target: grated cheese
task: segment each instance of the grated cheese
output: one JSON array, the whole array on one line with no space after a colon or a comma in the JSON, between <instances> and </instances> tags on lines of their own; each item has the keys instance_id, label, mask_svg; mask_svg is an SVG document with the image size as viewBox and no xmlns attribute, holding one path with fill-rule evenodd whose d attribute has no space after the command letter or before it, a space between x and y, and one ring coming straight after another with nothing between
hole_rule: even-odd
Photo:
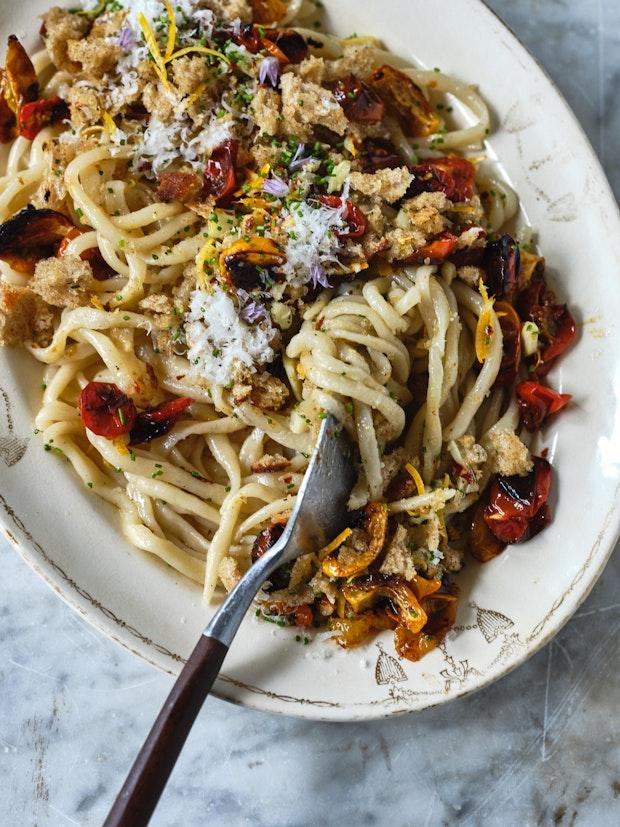
<instances>
[{"instance_id":1,"label":"grated cheese","mask_svg":"<svg viewBox=\"0 0 620 827\"><path fill-rule=\"evenodd\" d=\"M283 228L287 235L285 250L287 260L281 269L289 282L295 285L301 285L310 282L313 264L318 264L339 265L337 254L340 249L340 242L333 230L345 229L346 225L342 216L343 208L332 208L322 205L316 207L302 201L282 210Z\"/></svg>"},{"instance_id":2,"label":"grated cheese","mask_svg":"<svg viewBox=\"0 0 620 827\"><path fill-rule=\"evenodd\" d=\"M226 385L234 381L236 371L242 366L255 373L257 367L273 360L275 356L271 343L276 334L270 320L264 319L253 325L247 324L239 318L235 305L230 297L221 288L217 287L211 292L196 290L191 295L189 312L186 316L185 331L189 347L188 358L192 366L191 374L205 379L212 384Z\"/></svg>"}]
</instances>

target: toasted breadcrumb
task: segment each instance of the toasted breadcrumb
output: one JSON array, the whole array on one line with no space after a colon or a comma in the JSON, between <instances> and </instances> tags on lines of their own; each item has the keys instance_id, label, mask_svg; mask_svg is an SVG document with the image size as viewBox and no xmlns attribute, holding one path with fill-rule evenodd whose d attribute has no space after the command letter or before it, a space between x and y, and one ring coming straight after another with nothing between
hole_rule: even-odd
<instances>
[{"instance_id":1,"label":"toasted breadcrumb","mask_svg":"<svg viewBox=\"0 0 620 827\"><path fill-rule=\"evenodd\" d=\"M51 308L36 294L28 287L22 287L0 282L0 345L16 345L31 341L40 346L45 347L50 343L52 337L54 316Z\"/></svg>"},{"instance_id":2,"label":"toasted breadcrumb","mask_svg":"<svg viewBox=\"0 0 620 827\"><path fill-rule=\"evenodd\" d=\"M78 64L69 59L67 52L68 42L79 40L87 33L90 23L87 17L69 12L56 6L42 16L42 34L48 51L55 66L59 69L75 73L80 68Z\"/></svg>"},{"instance_id":3,"label":"toasted breadcrumb","mask_svg":"<svg viewBox=\"0 0 620 827\"><path fill-rule=\"evenodd\" d=\"M407 546L408 534L407 530L404 526L399 524L389 544L383 561L380 567L379 571L384 574L396 575L402 577L406 580L410 580L415 576L416 572L411 552Z\"/></svg>"},{"instance_id":4,"label":"toasted breadcrumb","mask_svg":"<svg viewBox=\"0 0 620 827\"><path fill-rule=\"evenodd\" d=\"M80 40L70 40L67 44L67 55L72 62L81 64L83 71L93 79L101 79L104 74L113 70L121 55L120 47L114 41L107 37L90 36Z\"/></svg>"},{"instance_id":5,"label":"toasted breadcrumb","mask_svg":"<svg viewBox=\"0 0 620 827\"><path fill-rule=\"evenodd\" d=\"M409 186L413 180L413 176L405 166L394 169L382 169L372 173L353 172L350 176L351 188L370 196L375 195L390 204L396 202L405 195Z\"/></svg>"},{"instance_id":6,"label":"toasted breadcrumb","mask_svg":"<svg viewBox=\"0 0 620 827\"><path fill-rule=\"evenodd\" d=\"M261 133L276 137L279 131L281 118L280 109L280 97L276 91L268 88L261 87L257 91L252 101L251 106L255 121Z\"/></svg>"},{"instance_id":7,"label":"toasted breadcrumb","mask_svg":"<svg viewBox=\"0 0 620 827\"><path fill-rule=\"evenodd\" d=\"M203 58L196 55L191 56L185 55L173 61L171 65L173 85L181 97L192 95L205 80L206 78L205 62Z\"/></svg>"},{"instance_id":8,"label":"toasted breadcrumb","mask_svg":"<svg viewBox=\"0 0 620 827\"><path fill-rule=\"evenodd\" d=\"M36 265L34 275L30 283L30 288L50 305L63 308L75 308L89 303L93 285L93 278L92 269L89 263L78 256L65 256L60 258L54 257L41 260Z\"/></svg>"},{"instance_id":9,"label":"toasted breadcrumb","mask_svg":"<svg viewBox=\"0 0 620 827\"><path fill-rule=\"evenodd\" d=\"M377 54L376 47L369 43L352 43L344 45L342 56L336 60L326 61L326 79L333 80L345 77L352 74L360 78L366 78L377 65Z\"/></svg>"},{"instance_id":10,"label":"toasted breadcrumb","mask_svg":"<svg viewBox=\"0 0 620 827\"><path fill-rule=\"evenodd\" d=\"M233 402L238 405L247 400L260 409L267 411L277 411L284 407L288 399L289 392L285 384L278 378L265 373L253 374L245 381L235 383L231 394Z\"/></svg>"},{"instance_id":11,"label":"toasted breadcrumb","mask_svg":"<svg viewBox=\"0 0 620 827\"><path fill-rule=\"evenodd\" d=\"M326 69L326 65L323 58L310 55L298 64L291 67L299 77L304 81L310 82L321 85L325 79Z\"/></svg>"},{"instance_id":12,"label":"toasted breadcrumb","mask_svg":"<svg viewBox=\"0 0 620 827\"><path fill-rule=\"evenodd\" d=\"M290 460L278 453L273 455L265 454L258 460L251 465L251 469L253 473L277 472L286 469L290 464Z\"/></svg>"},{"instance_id":13,"label":"toasted breadcrumb","mask_svg":"<svg viewBox=\"0 0 620 827\"><path fill-rule=\"evenodd\" d=\"M281 79L282 109L282 128L289 134L304 139L310 138L313 131L312 127L318 125L325 127L339 135L344 135L347 129L348 121L342 109L330 91L314 83L302 81L299 77L291 73L285 73Z\"/></svg>"},{"instance_id":14,"label":"toasted breadcrumb","mask_svg":"<svg viewBox=\"0 0 620 827\"><path fill-rule=\"evenodd\" d=\"M81 128L97 124L101 119L103 112L103 108L98 94L93 88L72 86L68 88L66 95L66 100L70 108L71 120L76 128Z\"/></svg>"},{"instance_id":15,"label":"toasted breadcrumb","mask_svg":"<svg viewBox=\"0 0 620 827\"><path fill-rule=\"evenodd\" d=\"M218 575L227 592L231 592L241 578L241 573L239 569L238 563L232 556L224 556L220 562L218 568Z\"/></svg>"},{"instance_id":16,"label":"toasted breadcrumb","mask_svg":"<svg viewBox=\"0 0 620 827\"><path fill-rule=\"evenodd\" d=\"M153 294L142 299L139 303L139 307L141 310L150 311L159 314L172 314L174 309L171 301L169 297L163 294Z\"/></svg>"},{"instance_id":17,"label":"toasted breadcrumb","mask_svg":"<svg viewBox=\"0 0 620 827\"><path fill-rule=\"evenodd\" d=\"M505 476L522 475L531 471L533 464L531 456L528 448L513 431L507 430L492 431L488 436L490 468L491 471Z\"/></svg>"},{"instance_id":18,"label":"toasted breadcrumb","mask_svg":"<svg viewBox=\"0 0 620 827\"><path fill-rule=\"evenodd\" d=\"M457 277L473 288L477 288L479 281L485 277L484 271L480 268L472 265L463 265L465 266L458 267L456 273Z\"/></svg>"}]
</instances>

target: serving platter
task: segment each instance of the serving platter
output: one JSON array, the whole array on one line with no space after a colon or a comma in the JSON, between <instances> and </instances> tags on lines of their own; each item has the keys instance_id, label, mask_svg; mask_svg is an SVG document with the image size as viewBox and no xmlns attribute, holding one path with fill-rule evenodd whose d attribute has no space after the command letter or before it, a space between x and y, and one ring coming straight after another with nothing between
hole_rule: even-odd
<instances>
[{"instance_id":1,"label":"serving platter","mask_svg":"<svg viewBox=\"0 0 620 827\"><path fill-rule=\"evenodd\" d=\"M247 617L214 688L219 697L258 709L316 719L361 720L420 710L475 690L504 675L547 642L569 618L594 584L612 551L620 529L618 502L620 479L620 295L616 283L620 262L620 215L595 155L573 114L547 75L509 31L480 0L451 0L449 21L439 22L436 5L419 0L328 0L323 18L326 30L343 36L368 33L381 38L389 49L404 57L478 85L494 116L489 151L521 198L523 217L533 225L559 297L568 301L579 322L579 340L552 374L553 386L574 396L572 405L542 434L541 447L547 447L556 475L558 497L552 526L526 545L510 547L499 557L484 566L470 561L459 579L461 598L457 624L441 647L416 664L395 658L390 632L361 648L343 652L320 635L307 643L293 631ZM84 488L62 459L47 451L32 430L32 418L40 400L41 370L25 353L5 350L0 357L0 523L22 557L58 594L99 630L153 665L176 674L213 609L202 604L200 589L151 557L131 549L122 536L114 512ZM15 32L30 50L38 47L37 18L50 4L43 0L0 6L0 41Z\"/></svg>"}]
</instances>

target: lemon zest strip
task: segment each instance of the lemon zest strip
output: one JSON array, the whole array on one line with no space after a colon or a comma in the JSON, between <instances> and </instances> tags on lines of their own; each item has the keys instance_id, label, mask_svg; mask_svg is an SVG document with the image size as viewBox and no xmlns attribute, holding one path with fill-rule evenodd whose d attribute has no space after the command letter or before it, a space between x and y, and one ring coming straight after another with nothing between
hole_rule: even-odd
<instances>
[{"instance_id":1,"label":"lemon zest strip","mask_svg":"<svg viewBox=\"0 0 620 827\"><path fill-rule=\"evenodd\" d=\"M174 52L177 30L174 11L170 0L165 0L165 5L169 20L168 32L166 50L164 58L164 62L168 60Z\"/></svg>"},{"instance_id":2,"label":"lemon zest strip","mask_svg":"<svg viewBox=\"0 0 620 827\"><path fill-rule=\"evenodd\" d=\"M342 532L327 545L320 550L318 554L319 560L323 560L326 556L339 547L352 533L351 528L345 528Z\"/></svg>"},{"instance_id":3,"label":"lemon zest strip","mask_svg":"<svg viewBox=\"0 0 620 827\"><path fill-rule=\"evenodd\" d=\"M409 473L415 483L418 494L420 496L424 495L425 491L424 483L419 473L415 467L410 463L405 464L405 470Z\"/></svg>"}]
</instances>

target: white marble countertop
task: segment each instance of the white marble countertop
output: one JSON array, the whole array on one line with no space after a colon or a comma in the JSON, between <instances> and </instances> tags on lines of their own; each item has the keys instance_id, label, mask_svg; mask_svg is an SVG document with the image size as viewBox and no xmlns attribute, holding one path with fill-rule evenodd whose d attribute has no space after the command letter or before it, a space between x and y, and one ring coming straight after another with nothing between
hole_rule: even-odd
<instances>
[{"instance_id":1,"label":"white marble countertop","mask_svg":"<svg viewBox=\"0 0 620 827\"><path fill-rule=\"evenodd\" d=\"M152 824L156 827L197 827L201 825L312 825L333 824L448 825L614 825L620 822L620 719L617 714L620 683L620 557L616 556L579 612L551 644L507 678L477 694L409 718L348 725L317 724L256 713L210 699L193 731ZM5 542L0 540L0 826L100 825L172 681L94 632L41 583ZM620 124L620 4L615 0L491 0L490 5L507 21L548 70L571 103L601 157L616 192L620 195L620 160L616 150Z\"/></svg>"}]
</instances>

